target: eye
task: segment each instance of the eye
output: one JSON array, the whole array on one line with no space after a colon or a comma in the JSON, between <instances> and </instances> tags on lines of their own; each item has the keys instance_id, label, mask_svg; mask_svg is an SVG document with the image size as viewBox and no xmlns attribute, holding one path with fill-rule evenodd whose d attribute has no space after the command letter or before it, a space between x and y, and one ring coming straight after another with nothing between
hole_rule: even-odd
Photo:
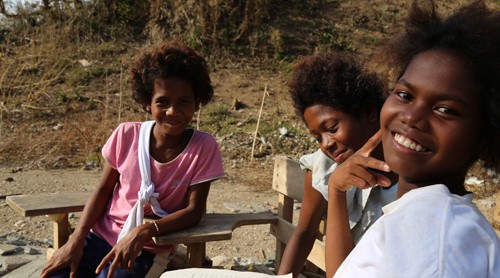
<instances>
[{"instance_id":1,"label":"eye","mask_svg":"<svg viewBox=\"0 0 500 278\"><path fill-rule=\"evenodd\" d=\"M339 126L336 125L332 126L328 128L327 129L328 132L331 133L335 133L337 131L338 127Z\"/></svg>"},{"instance_id":2,"label":"eye","mask_svg":"<svg viewBox=\"0 0 500 278\"><path fill-rule=\"evenodd\" d=\"M156 104L160 107L168 107L170 104L171 103L167 100L160 100L156 101Z\"/></svg>"},{"instance_id":3,"label":"eye","mask_svg":"<svg viewBox=\"0 0 500 278\"><path fill-rule=\"evenodd\" d=\"M440 106L433 108L440 113L446 115L459 115L458 111L455 110L449 107L445 106Z\"/></svg>"},{"instance_id":4,"label":"eye","mask_svg":"<svg viewBox=\"0 0 500 278\"><path fill-rule=\"evenodd\" d=\"M393 93L398 96L400 99L408 101L411 101L413 98L411 94L405 91L397 91Z\"/></svg>"}]
</instances>

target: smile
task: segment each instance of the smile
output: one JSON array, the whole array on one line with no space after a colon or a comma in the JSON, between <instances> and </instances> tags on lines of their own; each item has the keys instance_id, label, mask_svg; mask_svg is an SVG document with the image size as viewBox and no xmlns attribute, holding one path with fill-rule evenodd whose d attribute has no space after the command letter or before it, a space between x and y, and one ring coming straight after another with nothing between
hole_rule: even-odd
<instances>
[{"instance_id":1,"label":"smile","mask_svg":"<svg viewBox=\"0 0 500 278\"><path fill-rule=\"evenodd\" d=\"M427 150L426 148L414 141L400 134L396 133L395 132L394 138L397 143L402 146L406 148L408 148L417 152L426 152Z\"/></svg>"}]
</instances>

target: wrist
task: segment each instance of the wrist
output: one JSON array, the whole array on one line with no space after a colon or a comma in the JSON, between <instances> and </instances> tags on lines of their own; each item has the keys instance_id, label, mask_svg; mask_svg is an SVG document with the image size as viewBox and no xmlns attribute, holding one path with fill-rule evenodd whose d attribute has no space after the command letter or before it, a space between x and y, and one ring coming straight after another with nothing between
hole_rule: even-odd
<instances>
[{"instance_id":1,"label":"wrist","mask_svg":"<svg viewBox=\"0 0 500 278\"><path fill-rule=\"evenodd\" d=\"M345 197L347 192L347 190L343 191L345 190L338 188L334 186L329 190L329 195L335 197Z\"/></svg>"}]
</instances>

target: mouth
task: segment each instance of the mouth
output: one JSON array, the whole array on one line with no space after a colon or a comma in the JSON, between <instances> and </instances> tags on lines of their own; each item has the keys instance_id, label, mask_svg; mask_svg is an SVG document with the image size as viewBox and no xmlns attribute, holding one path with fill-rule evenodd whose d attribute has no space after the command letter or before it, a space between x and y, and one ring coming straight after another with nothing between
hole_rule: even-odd
<instances>
[{"instance_id":1,"label":"mouth","mask_svg":"<svg viewBox=\"0 0 500 278\"><path fill-rule=\"evenodd\" d=\"M340 164L341 163L346 159L345 154L348 151L344 149L345 150L336 151L338 152L333 153L332 158L335 161Z\"/></svg>"},{"instance_id":2,"label":"mouth","mask_svg":"<svg viewBox=\"0 0 500 278\"><path fill-rule=\"evenodd\" d=\"M429 150L417 142L413 140L398 133L394 133L393 137L396 142L401 146L407 149L409 149L418 152L425 152L429 151Z\"/></svg>"}]
</instances>

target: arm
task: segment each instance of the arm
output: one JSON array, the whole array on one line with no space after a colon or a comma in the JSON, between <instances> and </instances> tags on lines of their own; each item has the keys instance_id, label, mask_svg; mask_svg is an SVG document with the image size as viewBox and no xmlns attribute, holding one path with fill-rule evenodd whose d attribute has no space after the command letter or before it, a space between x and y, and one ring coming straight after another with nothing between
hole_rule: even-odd
<instances>
[{"instance_id":1,"label":"arm","mask_svg":"<svg viewBox=\"0 0 500 278\"><path fill-rule=\"evenodd\" d=\"M346 191L353 186L364 189L378 185L387 186L391 186L391 180L382 174L369 170L374 169L386 172L390 172L388 165L384 162L371 157L371 152L380 144L380 132L378 132L370 138L364 146L335 169L335 171L330 175L328 183L328 209L325 262L326 266L327 277L332 277L345 259L355 246L349 224L349 218L347 206Z\"/></svg>"},{"instance_id":2,"label":"arm","mask_svg":"<svg viewBox=\"0 0 500 278\"><path fill-rule=\"evenodd\" d=\"M348 216L346 193L337 189L329 184L329 193L327 226L325 260L326 258L326 271L327 277L333 277L333 276L338 268L354 247L354 242L350 228Z\"/></svg>"},{"instance_id":3,"label":"arm","mask_svg":"<svg viewBox=\"0 0 500 278\"><path fill-rule=\"evenodd\" d=\"M304 199L303 198L298 224L286 246L278 273L278 275L292 273L294 277L297 277L301 270L311 250L317 234L319 224L325 211L327 204L321 193L316 190L312 187L312 172L307 170L305 182Z\"/></svg>"},{"instance_id":4,"label":"arm","mask_svg":"<svg viewBox=\"0 0 500 278\"><path fill-rule=\"evenodd\" d=\"M160 232L157 231L155 225L151 222L140 225L131 230L122 240L117 243L109 253L105 256L96 270L96 273L100 273L105 266L112 260L108 277L113 277L115 271L118 267L127 268L132 272L134 261L139 255L145 244L155 236L177 231L191 227L200 222L205 210L206 202L210 187L210 182L206 182L201 184L190 186L188 193L188 205L184 208L166 216L156 221Z\"/></svg>"},{"instance_id":5,"label":"arm","mask_svg":"<svg viewBox=\"0 0 500 278\"><path fill-rule=\"evenodd\" d=\"M106 163L104 167L101 179L96 189L87 202L82 213L82 215L74 231L70 236L67 243L56 251L43 270L41 277L46 277L57 270L69 266L71 269L71 276L76 275L77 269L83 254L83 244L86 237L91 228L104 212L113 192L115 186L119 178L119 172Z\"/></svg>"}]
</instances>

